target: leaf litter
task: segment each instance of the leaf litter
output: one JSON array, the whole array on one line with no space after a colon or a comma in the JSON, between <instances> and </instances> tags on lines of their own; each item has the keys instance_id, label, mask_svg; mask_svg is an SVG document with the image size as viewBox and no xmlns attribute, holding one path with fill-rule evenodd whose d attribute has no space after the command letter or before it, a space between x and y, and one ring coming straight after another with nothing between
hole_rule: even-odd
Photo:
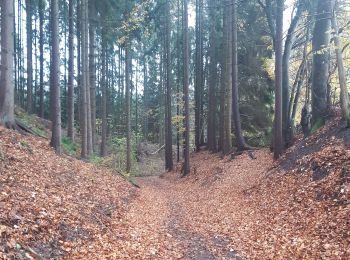
<instances>
[{"instance_id":1,"label":"leaf litter","mask_svg":"<svg viewBox=\"0 0 350 260\"><path fill-rule=\"evenodd\" d=\"M343 137L347 135L339 131L339 119L328 122L326 127L308 138L298 140L279 161L273 161L270 151L266 149L254 151L255 161L245 153L232 159L219 157L204 151L191 156L191 175L181 179L180 164L173 172L157 176L137 179L141 189L137 189L109 171L65 156L57 157L45 140L30 136L25 136L0 128L0 170L0 258L9 259L53 258L72 259L288 259L350 259L350 151Z\"/></svg>"}]
</instances>

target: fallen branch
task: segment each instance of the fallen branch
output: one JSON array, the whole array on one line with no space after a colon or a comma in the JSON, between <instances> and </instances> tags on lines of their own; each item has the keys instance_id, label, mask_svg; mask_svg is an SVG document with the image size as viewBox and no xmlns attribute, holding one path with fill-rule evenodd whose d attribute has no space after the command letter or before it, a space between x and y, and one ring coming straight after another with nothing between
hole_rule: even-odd
<instances>
[{"instance_id":1,"label":"fallen branch","mask_svg":"<svg viewBox=\"0 0 350 260\"><path fill-rule=\"evenodd\" d=\"M150 155L154 155L158 153L164 148L165 148L165 143L164 145L154 152L149 154Z\"/></svg>"}]
</instances>

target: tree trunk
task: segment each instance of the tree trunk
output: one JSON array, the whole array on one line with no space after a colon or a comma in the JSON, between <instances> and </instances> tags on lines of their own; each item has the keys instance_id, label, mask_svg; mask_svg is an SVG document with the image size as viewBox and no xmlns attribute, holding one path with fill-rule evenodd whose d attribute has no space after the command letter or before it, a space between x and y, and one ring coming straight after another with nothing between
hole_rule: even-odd
<instances>
[{"instance_id":1,"label":"tree trunk","mask_svg":"<svg viewBox=\"0 0 350 260\"><path fill-rule=\"evenodd\" d=\"M83 15L84 15L83 21L84 25L84 50L83 48L84 61L83 66L85 66L85 74L84 72L85 82L86 102L86 108L87 130L87 155L88 157L92 156L93 152L92 131L91 110L91 103L90 82L89 60L89 13L88 0L86 0L86 6L84 10L85 11Z\"/></svg>"},{"instance_id":2,"label":"tree trunk","mask_svg":"<svg viewBox=\"0 0 350 260\"><path fill-rule=\"evenodd\" d=\"M236 143L238 150L244 150L248 148L242 133L241 125L241 121L239 109L239 105L238 82L238 66L237 43L237 11L236 0L232 0L233 12L233 29L232 42L233 46L232 61L233 66L232 73L232 108L233 118L235 130Z\"/></svg>"},{"instance_id":3,"label":"tree trunk","mask_svg":"<svg viewBox=\"0 0 350 260\"><path fill-rule=\"evenodd\" d=\"M89 61L90 83L90 92L91 114L91 130L92 148L94 148L96 143L96 66L95 62L96 58L95 51L96 47L96 43L95 39L97 18L95 0L90 0L89 7L89 17L90 21L89 36L89 47L90 51L89 55Z\"/></svg>"},{"instance_id":4,"label":"tree trunk","mask_svg":"<svg viewBox=\"0 0 350 260\"><path fill-rule=\"evenodd\" d=\"M166 99L165 122L165 134L166 132L165 141L165 167L167 171L173 171L173 162L172 141L172 105L171 100L172 102L171 93L172 90L171 85L171 61L170 42L171 38L170 23L170 0L166 0L166 40L165 44L166 54Z\"/></svg>"},{"instance_id":5,"label":"tree trunk","mask_svg":"<svg viewBox=\"0 0 350 260\"><path fill-rule=\"evenodd\" d=\"M208 114L207 135L208 149L212 152L217 152L216 127L216 119L217 115L216 110L216 97L217 77L218 79L217 70L217 32L216 28L217 24L217 13L216 8L217 4L217 0L208 0L209 8L209 14L210 18L209 19L210 23L209 46L209 56L210 60L209 69L209 87L208 94L209 98L208 103Z\"/></svg>"},{"instance_id":6,"label":"tree trunk","mask_svg":"<svg viewBox=\"0 0 350 260\"><path fill-rule=\"evenodd\" d=\"M60 70L59 41L59 17L58 0L52 0L51 5L51 13L52 17L51 21L52 31L51 43L52 51L51 77L51 90L50 88L51 96L51 110L52 130L51 145L55 150L57 154L61 154L61 115L60 92Z\"/></svg>"},{"instance_id":7,"label":"tree trunk","mask_svg":"<svg viewBox=\"0 0 350 260\"><path fill-rule=\"evenodd\" d=\"M195 56L196 54L195 71L195 142L196 150L199 151L201 143L202 121L203 121L202 114L203 116L202 109L202 101L201 103L203 92L203 41L202 36L203 32L202 25L203 0L196 0L196 51Z\"/></svg>"},{"instance_id":8,"label":"tree trunk","mask_svg":"<svg viewBox=\"0 0 350 260\"><path fill-rule=\"evenodd\" d=\"M131 172L131 148L132 150L131 143L131 130L132 132L131 125L131 108L130 87L130 71L131 63L129 50L130 46L128 45L131 43L127 43L125 50L125 74L126 94L126 106L127 136L127 148L127 153L126 172L129 173Z\"/></svg>"},{"instance_id":9,"label":"tree trunk","mask_svg":"<svg viewBox=\"0 0 350 260\"><path fill-rule=\"evenodd\" d=\"M275 107L274 130L274 139L273 143L274 147L274 158L277 159L280 157L283 151L283 146L282 123L282 59L283 37L283 20L284 0L277 0L276 19L276 27L275 50Z\"/></svg>"},{"instance_id":10,"label":"tree trunk","mask_svg":"<svg viewBox=\"0 0 350 260\"><path fill-rule=\"evenodd\" d=\"M87 112L88 114L87 105L87 84L88 62L87 58L88 56L86 52L88 48L87 43L87 19L86 14L87 4L87 0L81 0L80 7L81 5L81 20L80 25L81 23L80 38L81 46L80 51L81 61L80 92L81 97L80 102L81 100L81 106L80 117L81 123L80 127L81 133L81 143L82 141L81 150L81 157L86 159L89 155L88 150L88 129Z\"/></svg>"},{"instance_id":11,"label":"tree trunk","mask_svg":"<svg viewBox=\"0 0 350 260\"><path fill-rule=\"evenodd\" d=\"M31 0L26 0L26 19L27 39L27 111L28 113L32 113L33 99L33 73L32 48L32 41L33 37L32 32L32 4Z\"/></svg>"},{"instance_id":12,"label":"tree trunk","mask_svg":"<svg viewBox=\"0 0 350 260\"><path fill-rule=\"evenodd\" d=\"M14 40L13 36L14 32L14 6L12 0L2 0L1 3L1 70L1 78L0 99L0 125L3 125L9 128L15 128L14 103L13 67L14 44Z\"/></svg>"},{"instance_id":13,"label":"tree trunk","mask_svg":"<svg viewBox=\"0 0 350 260\"><path fill-rule=\"evenodd\" d=\"M312 86L312 125L316 128L321 127L325 123L328 112L327 105L327 81L329 73L328 69L329 63L329 55L330 33L331 26L332 6L332 0L318 0L318 5L315 20L315 24L312 44L313 52Z\"/></svg>"},{"instance_id":14,"label":"tree trunk","mask_svg":"<svg viewBox=\"0 0 350 260\"><path fill-rule=\"evenodd\" d=\"M291 135L289 134L291 130L290 119L288 111L290 94L289 93L289 62L293 43L294 43L295 30L297 26L301 16L303 9L301 0L299 0L296 4L297 11L291 22L286 38L283 55L282 68L282 100L282 121L283 137L285 144L290 143L290 139Z\"/></svg>"},{"instance_id":15,"label":"tree trunk","mask_svg":"<svg viewBox=\"0 0 350 260\"><path fill-rule=\"evenodd\" d=\"M349 104L350 106L349 99L349 95L347 89L346 83L346 79L344 67L343 58L340 41L339 36L339 30L335 14L333 14L332 19L332 25L335 32L334 36L334 40L336 56L338 68L338 73L340 88L340 93L341 105L343 117L346 122L346 127L350 127L350 123Z\"/></svg>"},{"instance_id":16,"label":"tree trunk","mask_svg":"<svg viewBox=\"0 0 350 260\"><path fill-rule=\"evenodd\" d=\"M184 125L185 130L184 135L185 139L184 154L184 159L183 176L190 174L190 132L189 112L190 114L189 107L189 52L188 29L188 4L187 0L183 0L183 80L184 102L184 112L185 116Z\"/></svg>"},{"instance_id":17,"label":"tree trunk","mask_svg":"<svg viewBox=\"0 0 350 260\"><path fill-rule=\"evenodd\" d=\"M39 116L44 119L44 9L45 7L44 0L39 0L39 51L40 59L39 57L40 66L39 64L40 69L39 82L40 80L39 86L40 84L39 97Z\"/></svg>"},{"instance_id":18,"label":"tree trunk","mask_svg":"<svg viewBox=\"0 0 350 260\"><path fill-rule=\"evenodd\" d=\"M106 42L106 35L105 28L103 28L102 31L102 51L101 60L102 64L101 75L102 100L101 104L102 110L101 108L102 114L101 113L102 123L101 144L101 156L106 156L107 154L106 144L107 142L107 97L106 66L106 53L107 49Z\"/></svg>"},{"instance_id":19,"label":"tree trunk","mask_svg":"<svg viewBox=\"0 0 350 260\"><path fill-rule=\"evenodd\" d=\"M73 142L74 140L74 17L73 15L74 11L73 0L69 0L69 15L68 19L69 25L68 47L69 51L68 74L68 95L67 106L68 104L67 111L68 115L67 116L67 135Z\"/></svg>"},{"instance_id":20,"label":"tree trunk","mask_svg":"<svg viewBox=\"0 0 350 260\"><path fill-rule=\"evenodd\" d=\"M225 53L223 55L223 75L222 80L224 104L223 105L223 128L222 151L224 155L230 153L232 148L231 128L232 108L232 46L232 25L233 20L232 13L233 9L231 0L224 0L224 18L223 22L224 28L223 27L224 32L223 49Z\"/></svg>"}]
</instances>

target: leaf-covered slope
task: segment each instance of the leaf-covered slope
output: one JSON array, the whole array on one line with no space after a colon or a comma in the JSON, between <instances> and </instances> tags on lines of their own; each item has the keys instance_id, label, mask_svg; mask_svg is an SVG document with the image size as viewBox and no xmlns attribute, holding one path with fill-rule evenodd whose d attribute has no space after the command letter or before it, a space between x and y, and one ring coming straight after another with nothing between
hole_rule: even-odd
<instances>
[{"instance_id":1,"label":"leaf-covered slope","mask_svg":"<svg viewBox=\"0 0 350 260\"><path fill-rule=\"evenodd\" d=\"M95 255L98 247L100 251L109 239L110 234L108 230L121 228L123 224L122 219L130 197L133 193L133 188L120 177L116 176L104 169L98 169L90 164L79 161L69 157L58 157L49 146L47 140L32 136L24 136L0 127L0 258L11 259L15 257L19 259L26 257L60 258L64 256L68 258L80 255Z\"/></svg>"}]
</instances>

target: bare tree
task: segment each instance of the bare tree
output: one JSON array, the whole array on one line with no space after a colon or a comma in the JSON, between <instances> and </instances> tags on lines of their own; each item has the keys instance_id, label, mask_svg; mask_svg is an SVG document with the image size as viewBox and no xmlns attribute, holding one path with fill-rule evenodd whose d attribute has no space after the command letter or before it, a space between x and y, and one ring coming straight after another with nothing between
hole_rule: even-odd
<instances>
[{"instance_id":1,"label":"bare tree","mask_svg":"<svg viewBox=\"0 0 350 260\"><path fill-rule=\"evenodd\" d=\"M68 16L69 27L68 32L69 30L68 43L69 56L68 69L68 95L67 106L68 104L67 111L68 118L67 127L67 135L73 142L74 140L74 41L73 43L74 37L74 19L73 15L74 13L74 9L73 0L69 0L69 18Z\"/></svg>"}]
</instances>

